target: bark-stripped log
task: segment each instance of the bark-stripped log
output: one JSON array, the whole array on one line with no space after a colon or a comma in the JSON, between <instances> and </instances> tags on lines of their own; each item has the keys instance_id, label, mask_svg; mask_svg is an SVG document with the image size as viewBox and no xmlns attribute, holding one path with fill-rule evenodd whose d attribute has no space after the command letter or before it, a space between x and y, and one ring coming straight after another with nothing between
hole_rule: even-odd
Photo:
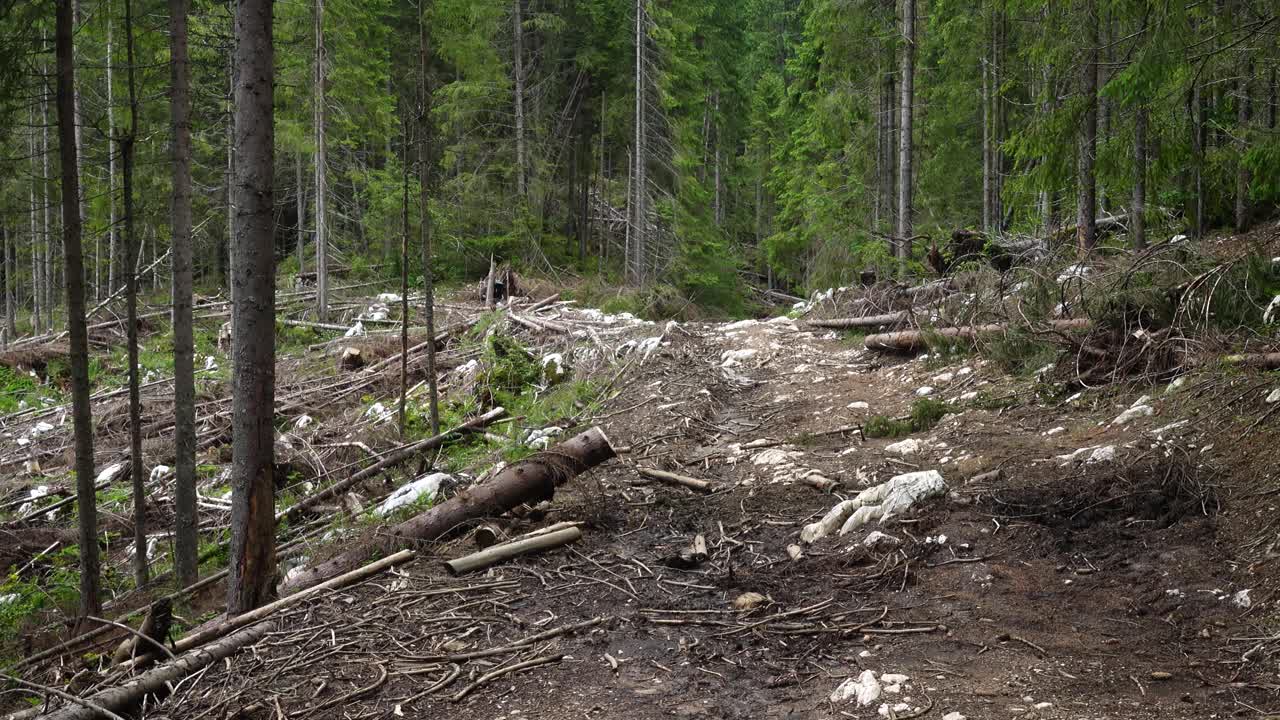
<instances>
[{"instance_id":1,"label":"bark-stripped log","mask_svg":"<svg viewBox=\"0 0 1280 720\"><path fill-rule=\"evenodd\" d=\"M909 315L908 311L900 311L886 314L854 318L843 318L812 320L805 322L808 326L817 328L846 329L863 328L900 325L908 321Z\"/></svg>"},{"instance_id":2,"label":"bark-stripped log","mask_svg":"<svg viewBox=\"0 0 1280 720\"><path fill-rule=\"evenodd\" d=\"M1280 353L1254 353L1250 354L1239 354L1224 356L1222 362L1228 365L1237 365L1266 370L1275 370L1280 369Z\"/></svg>"},{"instance_id":3,"label":"bark-stripped log","mask_svg":"<svg viewBox=\"0 0 1280 720\"><path fill-rule=\"evenodd\" d=\"M979 336L995 334L1008 330L1009 326L1005 324L990 324L965 327L935 328L927 330L911 330L879 334L867 336L864 342L865 347L870 350L896 352L915 352L926 348L929 338L938 338L952 340L974 342ZM1087 319L1052 320L1050 326L1056 330L1084 330L1090 327L1091 321Z\"/></svg>"},{"instance_id":4,"label":"bark-stripped log","mask_svg":"<svg viewBox=\"0 0 1280 720\"><path fill-rule=\"evenodd\" d=\"M636 472L644 477L658 481L669 485L685 487L699 492L708 493L715 491L715 487L711 482L674 473L649 468L637 467Z\"/></svg>"},{"instance_id":5,"label":"bark-stripped log","mask_svg":"<svg viewBox=\"0 0 1280 720\"><path fill-rule=\"evenodd\" d=\"M389 529L385 534L391 547L402 547L425 541L435 540L480 518L497 516L523 504L531 504L550 499L558 486L615 456L615 452L604 432L596 426L544 452L538 453L508 467L483 484L466 490L438 505ZM279 590L282 596L310 586L364 562L368 556L368 547L347 552L298 574Z\"/></svg>"},{"instance_id":6,"label":"bark-stripped log","mask_svg":"<svg viewBox=\"0 0 1280 720\"><path fill-rule=\"evenodd\" d=\"M570 527L555 532L539 534L525 539L494 545L479 552L444 562L446 566L453 575L459 575L486 568L501 562L523 555L563 546L576 541L582 537L582 531L576 527Z\"/></svg>"}]
</instances>

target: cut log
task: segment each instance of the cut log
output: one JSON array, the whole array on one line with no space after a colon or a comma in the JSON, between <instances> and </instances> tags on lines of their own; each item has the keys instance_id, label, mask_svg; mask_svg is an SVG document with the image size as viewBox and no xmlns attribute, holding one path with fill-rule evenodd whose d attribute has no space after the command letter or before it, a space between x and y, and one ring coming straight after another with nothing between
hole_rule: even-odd
<instances>
[{"instance_id":1,"label":"cut log","mask_svg":"<svg viewBox=\"0 0 1280 720\"><path fill-rule=\"evenodd\" d=\"M714 491L715 487L711 482L669 472L649 468L637 467L637 471L640 475L669 485L685 487L700 492L709 493Z\"/></svg>"},{"instance_id":2,"label":"cut log","mask_svg":"<svg viewBox=\"0 0 1280 720\"><path fill-rule=\"evenodd\" d=\"M349 346L344 348L341 353L339 361L339 369L346 371L351 371L359 369L365 365L365 361L362 352L359 348Z\"/></svg>"},{"instance_id":3,"label":"cut log","mask_svg":"<svg viewBox=\"0 0 1280 720\"><path fill-rule=\"evenodd\" d=\"M887 326L898 326L908 321L910 315L906 310L892 313L855 318L845 318L810 320L805 322L809 327L840 329L869 328Z\"/></svg>"},{"instance_id":4,"label":"cut log","mask_svg":"<svg viewBox=\"0 0 1280 720\"><path fill-rule=\"evenodd\" d=\"M270 623L260 622L223 638L217 642L153 669L122 685L102 691L86 698L98 706L114 712L123 712L135 705L144 695L166 693L171 685L208 666L231 656L243 648L261 640L272 627ZM101 716L97 709L82 705L70 705L44 716L50 720L93 720Z\"/></svg>"},{"instance_id":5,"label":"cut log","mask_svg":"<svg viewBox=\"0 0 1280 720\"><path fill-rule=\"evenodd\" d=\"M867 336L863 343L868 350L911 353L927 348L929 338L938 338L973 343L979 336L995 334L1006 331L1010 326L1003 324L978 325L980 326L937 328L925 330L911 330ZM1056 330L1081 330L1090 328L1091 321L1087 319L1052 320L1050 326Z\"/></svg>"},{"instance_id":6,"label":"cut log","mask_svg":"<svg viewBox=\"0 0 1280 720\"><path fill-rule=\"evenodd\" d=\"M497 544L505 535L497 526L486 524L476 528L472 538L475 545L482 550L489 548Z\"/></svg>"},{"instance_id":7,"label":"cut log","mask_svg":"<svg viewBox=\"0 0 1280 720\"><path fill-rule=\"evenodd\" d=\"M811 471L801 478L801 482L817 489L825 493L830 493L841 486L841 482L827 477L816 471Z\"/></svg>"},{"instance_id":8,"label":"cut log","mask_svg":"<svg viewBox=\"0 0 1280 720\"><path fill-rule=\"evenodd\" d=\"M450 430L430 438L403 446L372 465L316 493L301 500L277 514L277 521L295 518L305 510L323 502L331 500L351 487L380 473L384 470L428 450L441 446L449 439L459 433L473 431L486 427L505 414L505 409L497 407Z\"/></svg>"},{"instance_id":9,"label":"cut log","mask_svg":"<svg viewBox=\"0 0 1280 720\"><path fill-rule=\"evenodd\" d=\"M533 455L504 469L487 482L468 489L440 504L391 528L384 534L390 547L405 547L416 543L436 540L481 518L498 516L522 504L531 504L550 499L558 486L615 456L615 452L604 432L596 426L544 452ZM280 590L282 595L313 585L363 562L368 556L368 548L360 548L340 555L298 574Z\"/></svg>"},{"instance_id":10,"label":"cut log","mask_svg":"<svg viewBox=\"0 0 1280 720\"><path fill-rule=\"evenodd\" d=\"M453 575L459 575L483 569L518 556L558 547L574 542L582 537L581 530L576 527L571 527L554 532L541 534L521 540L498 544L476 553L445 562L446 566Z\"/></svg>"},{"instance_id":11,"label":"cut log","mask_svg":"<svg viewBox=\"0 0 1280 720\"><path fill-rule=\"evenodd\" d=\"M1239 354L1223 356L1222 363L1229 365L1237 365L1266 370L1275 370L1280 369L1280 353L1253 353L1249 354Z\"/></svg>"}]
</instances>

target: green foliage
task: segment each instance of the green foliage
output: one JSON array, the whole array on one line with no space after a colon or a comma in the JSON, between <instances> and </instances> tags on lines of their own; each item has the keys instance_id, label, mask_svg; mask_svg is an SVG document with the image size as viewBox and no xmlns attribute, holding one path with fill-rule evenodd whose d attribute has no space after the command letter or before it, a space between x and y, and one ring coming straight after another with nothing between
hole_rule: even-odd
<instances>
[{"instance_id":1,"label":"green foliage","mask_svg":"<svg viewBox=\"0 0 1280 720\"><path fill-rule=\"evenodd\" d=\"M526 391L542 379L542 366L534 356L519 342L506 335L494 333L486 341L481 370L477 378L477 384L488 396L492 404L512 408Z\"/></svg>"},{"instance_id":2,"label":"green foliage","mask_svg":"<svg viewBox=\"0 0 1280 720\"><path fill-rule=\"evenodd\" d=\"M30 405L32 401L32 396L39 390L35 379L19 370L6 366L0 366L0 413L11 413L17 411L24 400Z\"/></svg>"},{"instance_id":3,"label":"green foliage","mask_svg":"<svg viewBox=\"0 0 1280 720\"><path fill-rule=\"evenodd\" d=\"M873 415L864 423L863 434L871 438L896 438L930 430L946 415L951 412L951 408L944 402L928 398L921 398L913 402L910 414L907 418L894 418L882 415Z\"/></svg>"},{"instance_id":4,"label":"green foliage","mask_svg":"<svg viewBox=\"0 0 1280 720\"><path fill-rule=\"evenodd\" d=\"M1001 371L1014 375L1027 376L1056 361L1060 352L1057 346L1035 334L1019 328L1012 328L1006 332L995 336L980 345L980 355L993 362Z\"/></svg>"}]
</instances>

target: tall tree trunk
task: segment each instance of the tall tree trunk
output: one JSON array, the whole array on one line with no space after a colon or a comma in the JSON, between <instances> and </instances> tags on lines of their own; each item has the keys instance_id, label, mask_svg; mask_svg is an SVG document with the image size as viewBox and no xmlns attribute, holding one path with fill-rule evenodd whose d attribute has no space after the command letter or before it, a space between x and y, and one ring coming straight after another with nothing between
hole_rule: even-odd
<instances>
[{"instance_id":1,"label":"tall tree trunk","mask_svg":"<svg viewBox=\"0 0 1280 720\"><path fill-rule=\"evenodd\" d=\"M198 521L196 497L196 449L193 314L192 169L190 71L187 24L191 0L169 0L170 22L171 117L173 137L172 260L172 295L174 336L175 464L175 571L179 586L187 587L198 579Z\"/></svg>"},{"instance_id":2,"label":"tall tree trunk","mask_svg":"<svg viewBox=\"0 0 1280 720\"><path fill-rule=\"evenodd\" d=\"M1134 161L1133 208L1131 222L1131 230L1134 247L1139 250L1146 247L1145 219L1147 160L1147 141L1148 109L1146 103L1139 103L1135 110Z\"/></svg>"},{"instance_id":3,"label":"tall tree trunk","mask_svg":"<svg viewBox=\"0 0 1280 720\"><path fill-rule=\"evenodd\" d=\"M305 272L305 254L306 226L305 222L307 205L303 163L303 154L299 151L295 156L296 184L296 211L297 215L296 236L296 251L299 275Z\"/></svg>"},{"instance_id":4,"label":"tall tree trunk","mask_svg":"<svg viewBox=\"0 0 1280 720\"><path fill-rule=\"evenodd\" d=\"M226 231L225 237L226 243L225 253L220 250L217 254L218 265L222 266L225 258L223 278L225 284L234 303L236 292L233 269L235 252L234 247L236 216L234 178L236 142L235 144L234 105L235 87L234 49L227 56L228 86L226 124L225 128L226 140L226 160L224 176L225 191Z\"/></svg>"},{"instance_id":5,"label":"tall tree trunk","mask_svg":"<svg viewBox=\"0 0 1280 720\"><path fill-rule=\"evenodd\" d=\"M409 122L407 117L403 125L404 130L402 164L402 236L400 262L401 295L400 302L401 306L400 339L401 344L400 361L400 387L398 407L398 429L401 442L406 441L406 426L408 378L409 328L408 278L409 252L409 183L410 171L409 150L411 142L409 135ZM435 337L428 334L429 339Z\"/></svg>"},{"instance_id":6,"label":"tall tree trunk","mask_svg":"<svg viewBox=\"0 0 1280 720\"><path fill-rule=\"evenodd\" d=\"M232 510L227 612L231 617L262 605L270 597L275 573L273 449L274 431L275 302L274 283L274 157L272 0L237 0L235 23L235 144L237 148L234 259L232 270L236 289L233 299L233 401Z\"/></svg>"},{"instance_id":7,"label":"tall tree trunk","mask_svg":"<svg viewBox=\"0 0 1280 720\"><path fill-rule=\"evenodd\" d=\"M1193 174L1193 206L1194 222L1192 230L1193 237L1198 238L1203 236L1205 228L1205 209L1203 179L1203 172L1205 155L1206 125L1200 82L1193 81L1190 98L1192 126Z\"/></svg>"},{"instance_id":8,"label":"tall tree trunk","mask_svg":"<svg viewBox=\"0 0 1280 720\"><path fill-rule=\"evenodd\" d=\"M522 0L513 0L514 67L516 142L516 165L518 198L522 201L527 200L527 170L524 97L525 93L523 38L523 21Z\"/></svg>"},{"instance_id":9,"label":"tall tree trunk","mask_svg":"<svg viewBox=\"0 0 1280 720\"><path fill-rule=\"evenodd\" d=\"M647 156L645 146L645 93L646 79L645 56L646 37L644 0L635 1L635 151L633 161L634 180L632 184L634 195L632 206L634 227L631 242L634 257L631 276L633 284L642 284L644 280L644 262L647 228L646 198L647 194L646 175Z\"/></svg>"},{"instance_id":10,"label":"tall tree trunk","mask_svg":"<svg viewBox=\"0 0 1280 720\"><path fill-rule=\"evenodd\" d=\"M117 287L116 269L117 265L117 240L118 236L116 206L116 151L110 145L116 135L114 106L113 71L113 53L112 14L113 0L106 0L106 75L107 97L108 149L108 200L109 216L107 272L107 296L115 292Z\"/></svg>"},{"instance_id":11,"label":"tall tree trunk","mask_svg":"<svg viewBox=\"0 0 1280 720\"><path fill-rule=\"evenodd\" d=\"M915 37L916 0L902 0L902 30L903 44L901 60L901 110L899 146L898 212L897 225L899 273L902 277L906 277L911 256L911 239L913 232L913 132Z\"/></svg>"},{"instance_id":12,"label":"tall tree trunk","mask_svg":"<svg viewBox=\"0 0 1280 720\"><path fill-rule=\"evenodd\" d=\"M75 78L73 54L74 23L71 0L58 0L56 7L57 108L60 151L66 289L72 390L80 566L80 617L99 614L99 551L97 537L93 431L90 400L88 340L85 318L85 297L80 218L77 200L79 196L74 130L75 118L73 97Z\"/></svg>"},{"instance_id":13,"label":"tall tree trunk","mask_svg":"<svg viewBox=\"0 0 1280 720\"><path fill-rule=\"evenodd\" d=\"M7 224L4 229L3 246L3 256L0 261L3 265L4 278L3 291L5 314L5 327L6 349L8 341L16 338L16 315L14 265L9 230Z\"/></svg>"},{"instance_id":14,"label":"tall tree trunk","mask_svg":"<svg viewBox=\"0 0 1280 720\"><path fill-rule=\"evenodd\" d=\"M31 318L33 335L39 335L42 327L42 299L43 293L40 269L40 247L45 240L38 222L39 212L37 203L36 186L42 175L38 164L39 146L36 140L35 126L36 122L34 111L31 111L31 124L32 130L29 136L29 152L31 159L31 184L29 188L29 209L32 306Z\"/></svg>"},{"instance_id":15,"label":"tall tree trunk","mask_svg":"<svg viewBox=\"0 0 1280 720\"><path fill-rule=\"evenodd\" d=\"M124 238L126 253L127 352L128 358L130 459L134 515L133 521L135 542L133 562L135 587L143 587L149 580L149 567L147 551L146 493L142 446L141 412L137 315L138 271L139 247L133 188L134 152L139 120L135 72L134 37L132 10L132 0L124 0L129 116L129 128L127 133L118 139L122 165L125 221Z\"/></svg>"},{"instance_id":16,"label":"tall tree trunk","mask_svg":"<svg viewBox=\"0 0 1280 720\"><path fill-rule=\"evenodd\" d=\"M992 174L992 154L991 150L992 132L991 52L994 47L992 22L989 17L986 38L986 51L981 60L982 151L982 178L983 188L982 211L982 228L984 233L990 234L992 227L992 195L993 189Z\"/></svg>"},{"instance_id":17,"label":"tall tree trunk","mask_svg":"<svg viewBox=\"0 0 1280 720\"><path fill-rule=\"evenodd\" d=\"M1084 56L1081 69L1080 92L1086 103L1086 108L1080 123L1077 152L1077 246L1081 255L1091 253L1096 245L1096 177L1095 170L1097 127L1097 96L1098 74L1098 22L1095 0L1085 0L1083 18L1086 28Z\"/></svg>"},{"instance_id":18,"label":"tall tree trunk","mask_svg":"<svg viewBox=\"0 0 1280 720\"><path fill-rule=\"evenodd\" d=\"M51 210L54 199L51 184L50 156L52 151L49 137L48 100L47 86L42 83L41 110L42 144L42 179L41 183L42 197L43 221L42 225L44 240L41 272L43 293L41 304L46 314L47 326L51 332L54 328L55 289L52 274L53 240L53 224L51 218ZM47 68L43 68L42 74L47 76ZM72 122L74 126L74 116Z\"/></svg>"},{"instance_id":19,"label":"tall tree trunk","mask_svg":"<svg viewBox=\"0 0 1280 720\"><path fill-rule=\"evenodd\" d=\"M1250 82L1252 71L1248 54L1241 53L1238 89L1236 101L1237 115L1236 135L1238 139L1238 154L1236 176L1235 203L1235 230L1241 233L1247 229L1249 212L1248 200L1250 177L1244 158L1248 148L1251 98L1250 91Z\"/></svg>"},{"instance_id":20,"label":"tall tree trunk","mask_svg":"<svg viewBox=\"0 0 1280 720\"><path fill-rule=\"evenodd\" d=\"M323 323L328 321L328 271L327 252L328 248L327 187L327 167L325 131L326 75L325 67L326 59L323 30L324 0L315 0L314 26L315 36L314 128L316 145L315 163L316 207L315 212L316 234L316 291L318 320Z\"/></svg>"},{"instance_id":21,"label":"tall tree trunk","mask_svg":"<svg viewBox=\"0 0 1280 720\"><path fill-rule=\"evenodd\" d=\"M433 227L430 214L430 192L432 179L430 114L432 105L432 93L428 75L430 48L426 22L427 6L419 14L419 87L420 101L417 146L420 197L419 240L422 252L424 291L424 320L428 338L435 338L434 291ZM427 370L429 417L432 436L439 435L440 429L438 381L436 363L436 349L433 342L427 345Z\"/></svg>"}]
</instances>

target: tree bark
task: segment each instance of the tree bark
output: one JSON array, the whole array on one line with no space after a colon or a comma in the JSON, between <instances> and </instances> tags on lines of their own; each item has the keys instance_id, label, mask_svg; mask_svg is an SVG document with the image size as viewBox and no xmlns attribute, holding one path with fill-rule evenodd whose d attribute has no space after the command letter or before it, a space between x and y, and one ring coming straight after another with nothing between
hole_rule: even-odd
<instances>
[{"instance_id":1,"label":"tree bark","mask_svg":"<svg viewBox=\"0 0 1280 720\"><path fill-rule=\"evenodd\" d=\"M39 226L36 187L38 179L41 175L38 165L39 146L36 140L35 126L36 122L34 110L30 112L32 129L28 139L28 143L31 160L31 184L29 188L29 213L31 274L32 310L31 317L33 335L39 335L41 331L42 284L39 269L40 245L44 240Z\"/></svg>"},{"instance_id":2,"label":"tree bark","mask_svg":"<svg viewBox=\"0 0 1280 720\"><path fill-rule=\"evenodd\" d=\"M634 195L632 206L633 218L632 244L631 281L638 285L644 283L644 257L646 242L647 219L646 204L646 172L647 158L645 146L645 91L646 83L645 50L646 41L644 0L635 0L635 108L634 113L635 151L633 161L634 180L632 184Z\"/></svg>"},{"instance_id":3,"label":"tree bark","mask_svg":"<svg viewBox=\"0 0 1280 720\"><path fill-rule=\"evenodd\" d=\"M316 287L317 317L320 322L328 322L328 276L327 249L328 245L327 190L327 162L325 128L326 77L325 70L326 56L323 31L324 0L314 0L315 65L314 84L314 129L316 145L315 158L315 174L316 198L315 202L316 244Z\"/></svg>"},{"instance_id":4,"label":"tree bark","mask_svg":"<svg viewBox=\"0 0 1280 720\"><path fill-rule=\"evenodd\" d=\"M531 504L550 499L556 488L570 479L615 456L615 452L604 433L598 428L592 428L544 453L539 453L508 467L484 484L469 489L432 508L389 529L386 533L390 546L399 547L435 540L478 519L500 515L522 504ZM282 588L283 594L313 585L364 562L369 551L366 547L336 557L299 574Z\"/></svg>"},{"instance_id":5,"label":"tree bark","mask_svg":"<svg viewBox=\"0 0 1280 720\"><path fill-rule=\"evenodd\" d=\"M116 292L117 223L116 206L116 153L108 146L108 200L109 216L107 272L107 295ZM105 0L106 24L106 71L108 142L116 136L114 109L112 12L113 0Z\"/></svg>"},{"instance_id":6,"label":"tree bark","mask_svg":"<svg viewBox=\"0 0 1280 720\"><path fill-rule=\"evenodd\" d=\"M55 292L52 265L54 232L51 217L51 210L53 203L53 195L50 184L51 173L50 166L50 158L52 151L49 136L48 101L48 91L43 91L46 86L42 84L41 110L42 144L42 163L43 167L41 184L43 220L42 224L43 236L43 249L41 270L43 296L40 304L46 315L46 325L50 330L54 329ZM47 68L42 68L43 74L47 74ZM70 90L74 96L74 84ZM74 107L72 122L74 126Z\"/></svg>"},{"instance_id":7,"label":"tree bark","mask_svg":"<svg viewBox=\"0 0 1280 720\"><path fill-rule=\"evenodd\" d=\"M267 602L275 573L275 528L273 475L275 328L274 257L274 169L273 88L274 64L272 0L237 0L235 22L235 145L238 157L235 167L235 216L233 324L233 400L232 511L227 613L234 616Z\"/></svg>"},{"instance_id":8,"label":"tree bark","mask_svg":"<svg viewBox=\"0 0 1280 720\"><path fill-rule=\"evenodd\" d=\"M122 161L125 218L127 335L127 348L128 358L130 459L134 516L133 520L135 548L133 563L135 586L141 587L148 582L148 574L145 472L143 463L137 310L139 244L136 231L137 226L133 190L134 152L139 120L135 78L134 35L132 11L132 0L124 0L128 94L130 122L128 133L117 139Z\"/></svg>"},{"instance_id":9,"label":"tree bark","mask_svg":"<svg viewBox=\"0 0 1280 720\"><path fill-rule=\"evenodd\" d=\"M432 98L428 72L430 56L430 47L424 9L419 14L419 82L420 104L418 122L417 155L419 175L420 204L419 209L419 241L422 253L424 292L424 320L428 338L435 338L433 235L433 227L430 212L430 190L432 181L430 135L431 130L430 117ZM434 342L427 345L427 373L430 428L433 436L440 433L438 376L436 368L436 348Z\"/></svg>"},{"instance_id":10,"label":"tree bark","mask_svg":"<svg viewBox=\"0 0 1280 720\"><path fill-rule=\"evenodd\" d=\"M525 91L523 48L523 21L522 0L513 0L514 68L514 96L516 131L516 150L517 160L516 165L518 198L522 201L527 200L527 178L524 97Z\"/></svg>"},{"instance_id":11,"label":"tree bark","mask_svg":"<svg viewBox=\"0 0 1280 720\"><path fill-rule=\"evenodd\" d=\"M1084 56L1081 69L1080 91L1085 100L1086 108L1080 122L1077 151L1077 230L1076 235L1078 251L1083 255L1091 254L1097 242L1096 226L1094 222L1096 214L1096 181L1095 168L1097 129L1098 36L1098 22L1095 0L1085 0L1082 20L1086 30Z\"/></svg>"},{"instance_id":12,"label":"tree bark","mask_svg":"<svg viewBox=\"0 0 1280 720\"><path fill-rule=\"evenodd\" d=\"M869 350L896 352L915 352L928 347L928 342L932 338L973 341L981 336L998 333L1006 330L1009 326L1001 324L984 325L965 327L933 328L926 330L908 330L867 336L864 341L864 346ZM1058 330L1087 329L1091 324L1088 319L1068 319L1051 321L1049 325Z\"/></svg>"},{"instance_id":13,"label":"tree bark","mask_svg":"<svg viewBox=\"0 0 1280 720\"><path fill-rule=\"evenodd\" d=\"M299 151L295 157L296 183L296 211L297 215L296 232L296 253L298 264L298 272L300 276L305 273L305 257L306 225L305 221L306 213L306 192L303 165L303 154Z\"/></svg>"},{"instance_id":14,"label":"tree bark","mask_svg":"<svg viewBox=\"0 0 1280 720\"><path fill-rule=\"evenodd\" d=\"M1235 228L1237 233L1243 233L1248 227L1249 206L1248 199L1250 180L1249 172L1245 164L1245 155L1248 149L1250 113L1250 84L1251 68L1247 54L1241 53L1238 88L1236 100L1237 118L1237 126L1235 132L1239 140L1236 176L1235 203Z\"/></svg>"},{"instance_id":15,"label":"tree bark","mask_svg":"<svg viewBox=\"0 0 1280 720\"><path fill-rule=\"evenodd\" d=\"M1133 206L1131 222L1131 230L1134 247L1139 250L1146 248L1145 210L1146 198L1148 106L1141 101L1135 109L1134 154L1134 167Z\"/></svg>"},{"instance_id":16,"label":"tree bark","mask_svg":"<svg viewBox=\"0 0 1280 720\"><path fill-rule=\"evenodd\" d=\"M899 153L897 249L900 276L906 276L911 255L911 238L913 234L913 149L914 71L916 37L915 32L916 0L902 0L902 29L903 45L901 59L901 83Z\"/></svg>"},{"instance_id":17,"label":"tree bark","mask_svg":"<svg viewBox=\"0 0 1280 720\"><path fill-rule=\"evenodd\" d=\"M74 133L75 119L73 97L75 82L73 51L74 24L71 0L58 0L56 8L57 110L60 149L66 286L75 442L75 461L78 507L80 571L80 617L99 614L99 552L97 534L93 434L90 399L88 342L85 318L85 297L81 229L77 199L79 194Z\"/></svg>"},{"instance_id":18,"label":"tree bark","mask_svg":"<svg viewBox=\"0 0 1280 720\"><path fill-rule=\"evenodd\" d=\"M172 293L174 340L175 458L175 574L181 586L191 585L198 579L198 515L196 499L196 451L193 308L192 175L190 72L187 23L191 0L169 0L170 20L171 116L173 139L172 260Z\"/></svg>"}]
</instances>

